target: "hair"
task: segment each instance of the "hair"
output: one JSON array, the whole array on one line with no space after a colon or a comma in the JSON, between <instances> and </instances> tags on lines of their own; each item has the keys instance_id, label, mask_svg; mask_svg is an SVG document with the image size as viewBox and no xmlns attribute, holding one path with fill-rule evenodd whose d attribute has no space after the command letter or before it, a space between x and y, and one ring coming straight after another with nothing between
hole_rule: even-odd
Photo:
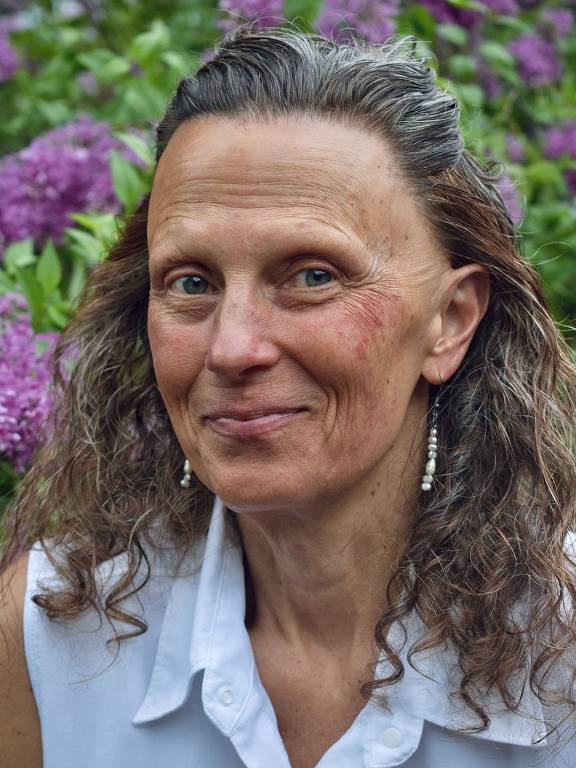
<instances>
[{"instance_id":1,"label":"hair","mask_svg":"<svg viewBox=\"0 0 576 768\"><path fill-rule=\"evenodd\" d=\"M180 83L157 129L157 162L180 124L209 114L228 120L307 116L357 126L382 138L392 152L434 234L455 268L468 263L484 264L491 279L490 305L456 374L440 388L438 468L433 493L421 494L408 544L388 586L389 606L375 628L376 641L391 663L391 673L364 685L365 695L381 695L404 675L400 652L387 640L391 626L416 611L428 628L425 638L409 648L408 657L450 642L456 647L461 670L458 695L477 720L470 731L486 730L490 720L481 692L497 693L509 711L520 708L514 683L520 678L544 703L562 695L551 686L551 676L575 642L575 578L566 558L565 541L574 524L576 473L573 451L575 375L567 349L547 309L535 270L521 257L517 233L497 188L501 172L496 162L476 161L464 147L455 98L437 86L435 74L417 54L417 42L411 37L392 38L380 46L352 38L343 43L291 28L261 30L246 23L223 38L211 59ZM150 574L149 547L185 552L207 532L213 494L197 480L186 490L178 484L183 457L157 386L147 337L148 265L146 234L148 196L127 221L118 242L88 280L75 315L59 340L53 367L58 394L52 435L29 470L8 518L4 568L38 540L43 541L62 581L60 587L41 588L34 601L52 618L73 617L92 606L109 619L127 621L130 629L119 640L144 632L147 624L124 609L123 601L143 586ZM95 566L123 552L127 568L105 595L98 592ZM561 700L576 707L570 694Z\"/></svg>"}]
</instances>

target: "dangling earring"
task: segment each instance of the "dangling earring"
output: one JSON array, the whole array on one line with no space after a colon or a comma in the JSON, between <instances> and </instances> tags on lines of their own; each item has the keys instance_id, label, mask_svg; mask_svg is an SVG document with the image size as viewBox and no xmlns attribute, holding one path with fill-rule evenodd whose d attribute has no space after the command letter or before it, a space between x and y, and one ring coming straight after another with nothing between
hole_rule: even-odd
<instances>
[{"instance_id":1,"label":"dangling earring","mask_svg":"<svg viewBox=\"0 0 576 768\"><path fill-rule=\"evenodd\" d=\"M422 478L421 490L425 491L431 491L436 469L436 464L438 444L437 429L438 421L439 399L439 393L435 399L432 409L431 419L427 450L428 450L428 458L425 469L425 473Z\"/></svg>"},{"instance_id":2,"label":"dangling earring","mask_svg":"<svg viewBox=\"0 0 576 768\"><path fill-rule=\"evenodd\" d=\"M184 463L183 470L184 474L179 484L184 488L188 488L190 486L191 476L191 467L190 463L187 458Z\"/></svg>"}]
</instances>

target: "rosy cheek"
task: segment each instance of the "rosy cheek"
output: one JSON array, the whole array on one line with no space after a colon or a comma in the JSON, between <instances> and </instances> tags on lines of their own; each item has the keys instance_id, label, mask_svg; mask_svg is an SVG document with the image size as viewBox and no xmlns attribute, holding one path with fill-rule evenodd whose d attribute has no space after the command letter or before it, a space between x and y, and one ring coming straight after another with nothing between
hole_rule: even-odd
<instances>
[{"instance_id":1,"label":"rosy cheek","mask_svg":"<svg viewBox=\"0 0 576 768\"><path fill-rule=\"evenodd\" d=\"M384 351L383 347L388 347L386 339L397 338L403 314L402 305L397 297L391 298L370 294L357 299L354 303L347 307L346 311L349 327L354 332L350 335L353 340L355 359L360 360L366 360L370 347L378 346Z\"/></svg>"}]
</instances>

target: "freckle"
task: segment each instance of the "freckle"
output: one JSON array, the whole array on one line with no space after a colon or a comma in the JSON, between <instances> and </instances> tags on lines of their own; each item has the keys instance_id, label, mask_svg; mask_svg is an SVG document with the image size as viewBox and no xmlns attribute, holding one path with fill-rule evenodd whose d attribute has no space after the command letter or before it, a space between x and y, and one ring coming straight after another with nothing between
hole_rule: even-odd
<instances>
[{"instance_id":1,"label":"freckle","mask_svg":"<svg viewBox=\"0 0 576 768\"><path fill-rule=\"evenodd\" d=\"M370 495L373 497L375 495L375 491L373 490Z\"/></svg>"}]
</instances>

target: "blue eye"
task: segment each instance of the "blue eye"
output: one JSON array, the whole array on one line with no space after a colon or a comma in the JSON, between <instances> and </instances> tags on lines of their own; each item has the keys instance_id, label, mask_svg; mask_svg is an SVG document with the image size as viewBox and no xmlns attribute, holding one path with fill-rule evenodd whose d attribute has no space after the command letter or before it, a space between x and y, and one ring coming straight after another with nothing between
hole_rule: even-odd
<instances>
[{"instance_id":1,"label":"blue eye","mask_svg":"<svg viewBox=\"0 0 576 768\"><path fill-rule=\"evenodd\" d=\"M174 283L175 286L180 286L184 292L190 295L199 295L207 293L210 287L208 282L203 278L197 275L192 275L177 279Z\"/></svg>"},{"instance_id":2,"label":"blue eye","mask_svg":"<svg viewBox=\"0 0 576 768\"><path fill-rule=\"evenodd\" d=\"M299 274L304 276L304 281L307 287L316 287L328 284L332 281L333 277L331 273L324 270L311 268L303 271Z\"/></svg>"}]
</instances>

